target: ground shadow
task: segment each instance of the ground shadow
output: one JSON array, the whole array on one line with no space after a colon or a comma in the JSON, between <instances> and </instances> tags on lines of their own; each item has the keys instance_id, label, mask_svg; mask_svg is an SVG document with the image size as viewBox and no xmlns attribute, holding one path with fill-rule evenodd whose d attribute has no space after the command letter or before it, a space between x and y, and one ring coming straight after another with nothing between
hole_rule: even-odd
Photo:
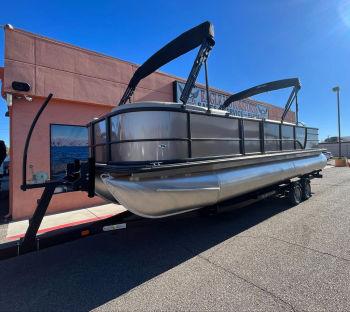
<instances>
[{"instance_id":1,"label":"ground shadow","mask_svg":"<svg viewBox=\"0 0 350 312\"><path fill-rule=\"evenodd\" d=\"M88 311L116 298L139 285L178 265L200 253L289 208L288 204L281 200L266 200L236 211L226 213L212 217L199 217L197 213L157 221L147 222L130 229L107 234L103 234L39 251L19 257L0 262L0 278L1 282L0 297L0 310L5 311L23 310L30 311L70 310Z\"/></svg>"},{"instance_id":2,"label":"ground shadow","mask_svg":"<svg viewBox=\"0 0 350 312\"><path fill-rule=\"evenodd\" d=\"M0 224L4 223L6 221L5 217L9 212L9 196L8 192L0 192Z\"/></svg>"}]
</instances>

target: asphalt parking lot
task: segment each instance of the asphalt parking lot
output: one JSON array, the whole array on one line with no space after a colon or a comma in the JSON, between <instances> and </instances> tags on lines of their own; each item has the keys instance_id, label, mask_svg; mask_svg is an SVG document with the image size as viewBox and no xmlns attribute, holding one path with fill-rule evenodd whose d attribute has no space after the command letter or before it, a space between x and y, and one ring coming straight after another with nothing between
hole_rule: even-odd
<instances>
[{"instance_id":1,"label":"asphalt parking lot","mask_svg":"<svg viewBox=\"0 0 350 312\"><path fill-rule=\"evenodd\" d=\"M57 310L75 311L148 310L197 310L266 311L341 311L350 310L350 168L331 168L324 170L324 179L313 180L312 185L314 196L296 207L291 207L282 200L266 200L241 210L212 217L199 217L195 214L148 223L126 230L102 234L0 262L0 311L48 311Z\"/></svg>"}]
</instances>

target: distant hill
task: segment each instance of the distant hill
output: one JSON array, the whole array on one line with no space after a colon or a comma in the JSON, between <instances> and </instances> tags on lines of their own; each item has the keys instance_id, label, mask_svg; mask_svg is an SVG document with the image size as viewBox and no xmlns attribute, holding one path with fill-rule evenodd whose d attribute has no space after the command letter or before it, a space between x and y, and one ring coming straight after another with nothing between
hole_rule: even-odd
<instances>
[{"instance_id":1,"label":"distant hill","mask_svg":"<svg viewBox=\"0 0 350 312\"><path fill-rule=\"evenodd\" d=\"M88 144L86 140L82 139L75 139L63 137L56 137L58 138L53 138L51 141L51 146L57 147L66 146L88 146Z\"/></svg>"},{"instance_id":2,"label":"distant hill","mask_svg":"<svg viewBox=\"0 0 350 312\"><path fill-rule=\"evenodd\" d=\"M327 137L324 141L321 142L324 143L336 143L338 142L338 138L337 136ZM341 142L350 142L350 136L342 136L341 138Z\"/></svg>"}]
</instances>

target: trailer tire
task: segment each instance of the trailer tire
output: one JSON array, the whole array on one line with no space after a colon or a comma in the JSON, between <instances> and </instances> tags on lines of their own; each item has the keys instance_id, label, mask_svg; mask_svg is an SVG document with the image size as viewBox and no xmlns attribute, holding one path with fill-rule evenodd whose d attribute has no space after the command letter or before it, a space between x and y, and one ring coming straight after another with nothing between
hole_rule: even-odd
<instances>
[{"instance_id":1,"label":"trailer tire","mask_svg":"<svg viewBox=\"0 0 350 312\"><path fill-rule=\"evenodd\" d=\"M309 199L311 196L311 187L310 180L308 179L303 179L302 182L302 199L305 200Z\"/></svg>"},{"instance_id":2,"label":"trailer tire","mask_svg":"<svg viewBox=\"0 0 350 312\"><path fill-rule=\"evenodd\" d=\"M302 200L303 195L302 188L299 182L296 182L291 184L289 189L288 198L289 202L294 206L294 205L298 205Z\"/></svg>"}]
</instances>

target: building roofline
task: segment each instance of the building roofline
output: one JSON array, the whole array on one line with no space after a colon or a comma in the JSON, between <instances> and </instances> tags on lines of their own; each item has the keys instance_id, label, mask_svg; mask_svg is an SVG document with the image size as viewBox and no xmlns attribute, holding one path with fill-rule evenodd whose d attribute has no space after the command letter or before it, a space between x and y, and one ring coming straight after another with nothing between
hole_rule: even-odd
<instances>
[{"instance_id":1,"label":"building roofline","mask_svg":"<svg viewBox=\"0 0 350 312\"><path fill-rule=\"evenodd\" d=\"M104 53L98 52L77 46L73 44L67 43L54 39L41 35L37 34L21 29L13 27L14 26L7 24L3 27L5 31L11 31L26 35L36 39L44 40L64 47L71 48L75 49L75 50L84 52L88 54L112 60L116 60L122 63L137 67L141 65L132 62L123 60L119 58L110 56ZM272 108L279 108L283 109L282 107L269 103L257 100L252 98L247 98L255 103L253 104L260 104L267 107ZM157 70L155 73L172 78L185 83L186 79L170 74ZM210 87L210 90L216 92L224 94L228 96L233 94L218 88L214 87ZM205 85L201 83L196 83L196 86L199 87L205 88ZM289 111L293 113L295 111Z\"/></svg>"}]
</instances>

